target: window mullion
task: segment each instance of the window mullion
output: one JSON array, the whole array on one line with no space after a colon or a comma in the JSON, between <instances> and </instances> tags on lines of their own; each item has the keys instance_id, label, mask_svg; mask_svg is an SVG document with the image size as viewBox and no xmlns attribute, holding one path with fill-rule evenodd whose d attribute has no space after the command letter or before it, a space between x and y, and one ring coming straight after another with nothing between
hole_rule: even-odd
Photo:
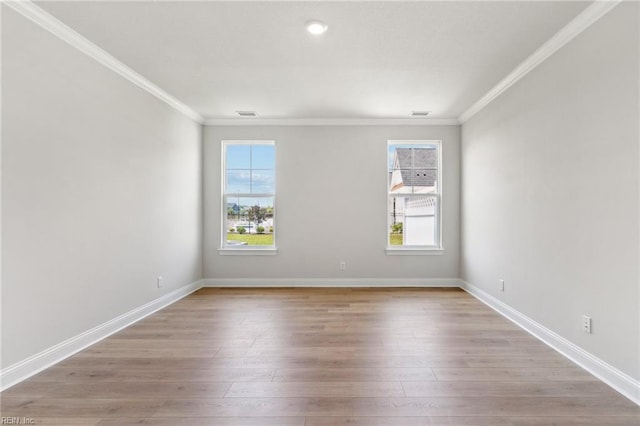
<instances>
[{"instance_id":1,"label":"window mullion","mask_svg":"<svg viewBox=\"0 0 640 426\"><path fill-rule=\"evenodd\" d=\"M387 155L387 172L388 176L387 199L387 222L388 244L390 250L408 249L425 250L432 250L441 247L441 196L440 189L442 184L441 157L441 141L414 140L406 141L397 140L388 142Z\"/></svg>"},{"instance_id":2,"label":"window mullion","mask_svg":"<svg viewBox=\"0 0 640 426\"><path fill-rule=\"evenodd\" d=\"M275 141L240 141L222 141L223 152L222 165L222 230L221 254L228 250L236 253L240 251L250 254L256 251L275 251L275 231L271 232L262 230L258 236L256 230L260 227L275 226L275 185L274 181L275 161ZM267 209L267 214L260 221L250 220L250 210L253 205L258 205L262 208ZM240 235L234 230L232 234L228 229L242 226L247 230L246 235ZM228 189L239 189L244 192L227 192ZM266 181L255 173L265 175ZM248 171L249 177L241 176ZM261 169L254 169L254 160L256 165ZM265 189L271 192L256 192ZM254 176L257 180L254 188ZM237 171L229 174L232 169ZM227 167L233 165L233 169Z\"/></svg>"}]
</instances>

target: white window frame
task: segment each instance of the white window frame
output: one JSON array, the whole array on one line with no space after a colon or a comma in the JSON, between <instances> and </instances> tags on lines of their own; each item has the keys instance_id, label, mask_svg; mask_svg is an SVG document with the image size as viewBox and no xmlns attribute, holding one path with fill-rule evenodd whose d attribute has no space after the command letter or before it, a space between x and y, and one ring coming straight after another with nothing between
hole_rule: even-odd
<instances>
[{"instance_id":1,"label":"white window frame","mask_svg":"<svg viewBox=\"0 0 640 426\"><path fill-rule=\"evenodd\" d=\"M386 201L387 226L385 235L386 241L386 251L387 255L441 255L445 252L442 243L442 205L443 195L442 162L443 152L441 140L388 140L385 153L386 187ZM395 145L437 145L438 160L437 165L437 192L433 194L427 194L436 198L437 205L436 214L436 234L435 238L436 244L432 245L391 245L389 234L392 224L389 197L400 195L389 191L389 175L388 155L390 146ZM415 197L423 196L426 194L416 194ZM415 196L411 194L405 194L411 197Z\"/></svg>"},{"instance_id":2,"label":"white window frame","mask_svg":"<svg viewBox=\"0 0 640 426\"><path fill-rule=\"evenodd\" d=\"M276 239L276 235L278 228L276 225L277 212L276 214L276 195L277 191L276 182L276 144L274 140L221 140L222 167L221 176L221 242L219 252L222 255L275 255L277 252ZM226 148L231 145L270 145L274 147L274 180L273 193L226 193ZM264 198L269 197L273 199L273 244L268 246L255 246L231 245L227 243L226 235L227 233L227 197Z\"/></svg>"}]
</instances>

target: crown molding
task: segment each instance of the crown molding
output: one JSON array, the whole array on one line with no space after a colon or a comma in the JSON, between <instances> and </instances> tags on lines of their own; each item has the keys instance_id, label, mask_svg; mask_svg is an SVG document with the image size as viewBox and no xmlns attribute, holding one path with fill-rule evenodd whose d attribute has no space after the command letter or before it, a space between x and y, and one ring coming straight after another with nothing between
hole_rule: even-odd
<instances>
[{"instance_id":1,"label":"crown molding","mask_svg":"<svg viewBox=\"0 0 640 426\"><path fill-rule=\"evenodd\" d=\"M204 120L204 125L211 126L395 126L399 125L404 126L443 126L460 125L458 119L454 118L433 119L415 118L283 118L279 119L273 118L209 118Z\"/></svg>"},{"instance_id":2,"label":"crown molding","mask_svg":"<svg viewBox=\"0 0 640 426\"><path fill-rule=\"evenodd\" d=\"M395 125L410 126L458 125L464 123L574 38L619 4L623 0L597 0L553 36L481 98L477 101L457 118L432 119L392 118L292 118L276 119L254 118L245 119L235 118L205 118L194 110L127 66L111 55L36 5L30 0L2 0L2 3L43 28L100 63L198 123L210 126L391 126Z\"/></svg>"},{"instance_id":3,"label":"crown molding","mask_svg":"<svg viewBox=\"0 0 640 426\"><path fill-rule=\"evenodd\" d=\"M90 41L48 13L36 5L30 0L3 0L2 3L43 28L75 48L131 82L167 104L191 119L202 125L204 118L195 111L171 95L161 88L127 66L113 56Z\"/></svg>"},{"instance_id":4,"label":"crown molding","mask_svg":"<svg viewBox=\"0 0 640 426\"><path fill-rule=\"evenodd\" d=\"M458 117L460 123L466 122L504 92L525 76L557 51L603 16L623 0L596 0L546 42L505 77L494 87Z\"/></svg>"}]
</instances>

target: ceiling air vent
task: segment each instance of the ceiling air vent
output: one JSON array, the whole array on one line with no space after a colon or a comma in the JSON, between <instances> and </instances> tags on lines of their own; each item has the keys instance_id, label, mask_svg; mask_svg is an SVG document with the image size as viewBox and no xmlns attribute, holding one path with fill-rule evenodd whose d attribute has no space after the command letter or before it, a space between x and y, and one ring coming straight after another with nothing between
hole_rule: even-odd
<instances>
[{"instance_id":1,"label":"ceiling air vent","mask_svg":"<svg viewBox=\"0 0 640 426\"><path fill-rule=\"evenodd\" d=\"M425 117L429 115L430 113L430 111L412 111L411 114L412 117Z\"/></svg>"},{"instance_id":2,"label":"ceiling air vent","mask_svg":"<svg viewBox=\"0 0 640 426\"><path fill-rule=\"evenodd\" d=\"M236 111L237 114L242 117L257 117L257 113L254 111Z\"/></svg>"}]
</instances>

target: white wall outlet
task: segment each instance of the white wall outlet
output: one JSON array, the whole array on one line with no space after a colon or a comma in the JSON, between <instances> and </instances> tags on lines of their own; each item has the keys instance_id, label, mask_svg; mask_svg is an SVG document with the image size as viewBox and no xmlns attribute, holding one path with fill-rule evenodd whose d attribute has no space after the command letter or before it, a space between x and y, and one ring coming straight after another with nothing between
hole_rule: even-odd
<instances>
[{"instance_id":1,"label":"white wall outlet","mask_svg":"<svg viewBox=\"0 0 640 426\"><path fill-rule=\"evenodd\" d=\"M160 275L157 279L157 288L162 288L163 286L163 277L161 276Z\"/></svg>"},{"instance_id":2,"label":"white wall outlet","mask_svg":"<svg viewBox=\"0 0 640 426\"><path fill-rule=\"evenodd\" d=\"M589 316L583 315L582 318L582 328L585 333L590 334L591 334L592 330L592 320Z\"/></svg>"},{"instance_id":3,"label":"white wall outlet","mask_svg":"<svg viewBox=\"0 0 640 426\"><path fill-rule=\"evenodd\" d=\"M339 268L339 269L343 271L346 270L346 262L344 261L340 261Z\"/></svg>"},{"instance_id":4,"label":"white wall outlet","mask_svg":"<svg viewBox=\"0 0 640 426\"><path fill-rule=\"evenodd\" d=\"M502 279L500 279L499 282L499 287L500 291L504 292L505 290L505 281Z\"/></svg>"}]
</instances>

